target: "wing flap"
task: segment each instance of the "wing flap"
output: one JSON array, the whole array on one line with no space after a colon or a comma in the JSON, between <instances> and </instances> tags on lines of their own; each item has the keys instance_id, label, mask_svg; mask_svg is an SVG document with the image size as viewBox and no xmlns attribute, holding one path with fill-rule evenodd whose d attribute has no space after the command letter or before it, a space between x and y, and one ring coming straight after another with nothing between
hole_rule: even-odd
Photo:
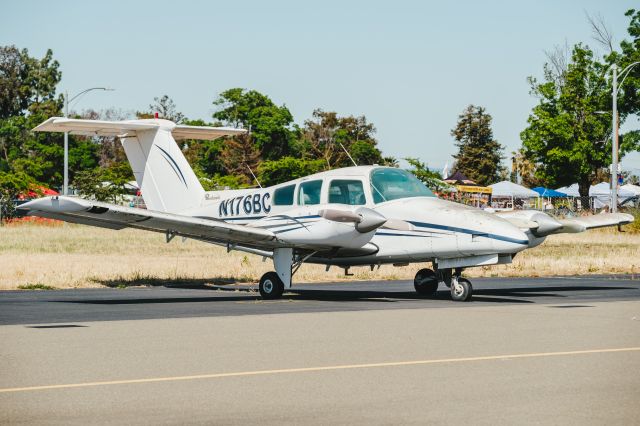
<instances>
[{"instance_id":1,"label":"wing flap","mask_svg":"<svg viewBox=\"0 0 640 426\"><path fill-rule=\"evenodd\" d=\"M126 207L76 198L59 196L42 198L22 204L19 208L28 210L28 215L52 218L70 222L112 229L122 229L126 227L164 233L220 243L239 243L261 248L272 248L281 246L272 231L236 225L220 221Z\"/></svg>"}]
</instances>

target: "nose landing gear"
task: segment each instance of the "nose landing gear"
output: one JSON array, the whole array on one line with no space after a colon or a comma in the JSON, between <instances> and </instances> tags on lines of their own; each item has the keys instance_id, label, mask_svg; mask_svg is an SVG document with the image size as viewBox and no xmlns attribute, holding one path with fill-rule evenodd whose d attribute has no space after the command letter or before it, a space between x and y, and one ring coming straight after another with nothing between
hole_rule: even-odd
<instances>
[{"instance_id":1,"label":"nose landing gear","mask_svg":"<svg viewBox=\"0 0 640 426\"><path fill-rule=\"evenodd\" d=\"M454 301L468 301L472 298L473 289L472 285L468 279L453 275L451 283L451 296Z\"/></svg>"}]
</instances>

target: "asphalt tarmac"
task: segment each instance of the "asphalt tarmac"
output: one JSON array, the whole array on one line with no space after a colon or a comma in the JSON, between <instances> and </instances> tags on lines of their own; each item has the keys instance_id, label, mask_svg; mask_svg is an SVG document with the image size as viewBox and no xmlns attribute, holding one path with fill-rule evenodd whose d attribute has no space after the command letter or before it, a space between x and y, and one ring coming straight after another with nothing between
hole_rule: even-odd
<instances>
[{"instance_id":1,"label":"asphalt tarmac","mask_svg":"<svg viewBox=\"0 0 640 426\"><path fill-rule=\"evenodd\" d=\"M474 300L468 303L452 302L443 288L434 300L416 296L409 281L298 285L280 301L261 301L249 286L0 292L0 424L303 424L428 424L637 424L640 407L640 277L583 277L474 280Z\"/></svg>"}]
</instances>

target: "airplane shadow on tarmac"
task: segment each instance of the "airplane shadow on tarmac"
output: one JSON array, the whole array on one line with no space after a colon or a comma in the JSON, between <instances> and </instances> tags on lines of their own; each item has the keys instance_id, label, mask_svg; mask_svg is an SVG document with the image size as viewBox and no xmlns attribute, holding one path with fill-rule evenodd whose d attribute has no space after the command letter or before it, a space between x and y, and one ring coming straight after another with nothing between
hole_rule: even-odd
<instances>
[{"instance_id":1,"label":"airplane shadow on tarmac","mask_svg":"<svg viewBox=\"0 0 640 426\"><path fill-rule=\"evenodd\" d=\"M237 286L227 278L223 284L220 278L213 279L198 279L162 280L162 284L152 285L165 287L169 289L206 290L217 293L214 295L209 295L178 297L168 294L158 297L131 297L132 293L127 293L121 298L72 300L59 300L59 302L106 305L114 305L182 303L223 302L258 302L262 301L255 287L247 285ZM450 300L449 290L443 288L433 297L421 296L412 291L389 291L362 289L341 289L331 284L331 288L323 288L321 283L317 288L293 288L285 292L282 300L303 301L392 303L409 301ZM566 292L609 291L638 289L634 287L611 286L540 286L542 287L474 289L473 302L488 303L512 303L519 304L537 303L531 299L541 298L567 298ZM222 285L212 285L212 283L218 283Z\"/></svg>"}]
</instances>

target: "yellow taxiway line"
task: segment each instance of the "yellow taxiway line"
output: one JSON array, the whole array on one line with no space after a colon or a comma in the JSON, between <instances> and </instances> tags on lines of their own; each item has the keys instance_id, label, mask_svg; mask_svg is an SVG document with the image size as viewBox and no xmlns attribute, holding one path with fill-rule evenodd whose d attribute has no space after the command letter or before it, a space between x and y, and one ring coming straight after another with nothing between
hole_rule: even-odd
<instances>
[{"instance_id":1,"label":"yellow taxiway line","mask_svg":"<svg viewBox=\"0 0 640 426\"><path fill-rule=\"evenodd\" d=\"M632 352L640 351L640 347L628 347L626 348L616 348L537 353L517 354L509 354L485 356L456 358L388 362L310 367L281 369L248 371L180 376L104 381L51 385L34 386L7 388L0 388L0 393L6 393L61 389L66 389L129 384L151 383L194 380L226 378L267 375L330 371L356 369L441 364L516 359L537 358L592 354Z\"/></svg>"}]
</instances>

